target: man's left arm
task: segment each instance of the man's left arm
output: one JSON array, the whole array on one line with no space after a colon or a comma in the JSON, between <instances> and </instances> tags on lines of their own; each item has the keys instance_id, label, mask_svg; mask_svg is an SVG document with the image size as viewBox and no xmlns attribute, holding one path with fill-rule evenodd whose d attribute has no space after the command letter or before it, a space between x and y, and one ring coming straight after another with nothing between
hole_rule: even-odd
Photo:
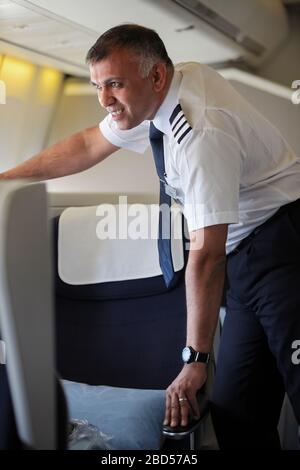
<instances>
[{"instance_id":1,"label":"man's left arm","mask_svg":"<svg viewBox=\"0 0 300 470\"><path fill-rule=\"evenodd\" d=\"M223 289L226 259L225 247L227 236L228 224L221 224L190 232L190 249L185 278L186 282L187 312L187 345L192 347L197 351L210 352L212 348L214 335L217 324ZM197 391L202 387L206 380L206 363L194 362L189 364L185 364L181 372L167 389L166 411L164 424L174 426L180 425L187 426L189 414L197 416L199 412L196 396ZM189 400L179 402L179 397L184 397Z\"/></svg>"}]
</instances>

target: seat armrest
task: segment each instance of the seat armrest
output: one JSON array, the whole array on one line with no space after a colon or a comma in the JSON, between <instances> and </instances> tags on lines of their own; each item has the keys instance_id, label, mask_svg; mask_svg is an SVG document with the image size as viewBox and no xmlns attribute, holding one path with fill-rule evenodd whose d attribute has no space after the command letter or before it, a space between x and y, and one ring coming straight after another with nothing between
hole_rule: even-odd
<instances>
[{"instance_id":1,"label":"seat armrest","mask_svg":"<svg viewBox=\"0 0 300 470\"><path fill-rule=\"evenodd\" d=\"M209 410L209 402L208 397L204 390L201 388L197 394L197 397L200 415L198 419L191 418L187 426L178 426L174 427L163 425L163 433L164 437L170 438L176 440L182 439L186 437L198 429L203 419L207 414Z\"/></svg>"}]
</instances>

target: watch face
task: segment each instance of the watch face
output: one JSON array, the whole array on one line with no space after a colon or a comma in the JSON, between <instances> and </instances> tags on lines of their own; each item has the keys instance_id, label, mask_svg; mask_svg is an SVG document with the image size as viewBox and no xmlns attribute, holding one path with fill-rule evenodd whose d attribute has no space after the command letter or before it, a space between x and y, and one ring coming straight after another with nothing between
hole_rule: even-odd
<instances>
[{"instance_id":1,"label":"watch face","mask_svg":"<svg viewBox=\"0 0 300 470\"><path fill-rule=\"evenodd\" d=\"M185 347L182 352L182 358L184 362L186 362L190 359L191 355L191 351L190 351L189 347Z\"/></svg>"}]
</instances>

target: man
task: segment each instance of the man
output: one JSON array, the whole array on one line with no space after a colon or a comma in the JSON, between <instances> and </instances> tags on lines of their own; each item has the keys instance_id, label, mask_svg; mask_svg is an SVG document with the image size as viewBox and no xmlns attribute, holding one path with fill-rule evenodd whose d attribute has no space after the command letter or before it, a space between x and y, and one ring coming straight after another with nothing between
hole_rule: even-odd
<instances>
[{"instance_id":1,"label":"man","mask_svg":"<svg viewBox=\"0 0 300 470\"><path fill-rule=\"evenodd\" d=\"M279 447L277 424L285 388L289 394L298 422L300 422L300 370L291 361L293 341L300 338L300 162L277 131L216 72L201 64L189 63L174 67L161 40L154 31L137 25L122 25L111 29L100 37L87 54L92 84L96 87L100 104L108 111L108 116L96 127L82 131L42 152L15 168L2 174L0 178L30 177L44 179L67 175L87 169L122 147L143 153L149 144L149 131L159 131L163 139L164 161L163 181L183 207L190 233L190 251L186 269L187 323L187 347L184 354L186 363L167 391L165 424L186 426L190 414L198 415L196 393L206 381L206 362L211 349L223 290L226 255L229 287L227 294L227 313L222 334L214 394L212 398L212 414L220 447Z\"/></svg>"}]
</instances>

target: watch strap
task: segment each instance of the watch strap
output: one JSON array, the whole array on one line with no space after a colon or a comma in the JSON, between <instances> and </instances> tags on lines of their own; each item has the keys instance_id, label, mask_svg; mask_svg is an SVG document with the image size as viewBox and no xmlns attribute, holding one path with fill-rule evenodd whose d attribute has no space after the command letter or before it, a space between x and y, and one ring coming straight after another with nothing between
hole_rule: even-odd
<instances>
[{"instance_id":1,"label":"watch strap","mask_svg":"<svg viewBox=\"0 0 300 470\"><path fill-rule=\"evenodd\" d=\"M193 362L197 362L208 363L210 358L210 353L205 353L197 351L195 351L195 357L193 361Z\"/></svg>"}]
</instances>

